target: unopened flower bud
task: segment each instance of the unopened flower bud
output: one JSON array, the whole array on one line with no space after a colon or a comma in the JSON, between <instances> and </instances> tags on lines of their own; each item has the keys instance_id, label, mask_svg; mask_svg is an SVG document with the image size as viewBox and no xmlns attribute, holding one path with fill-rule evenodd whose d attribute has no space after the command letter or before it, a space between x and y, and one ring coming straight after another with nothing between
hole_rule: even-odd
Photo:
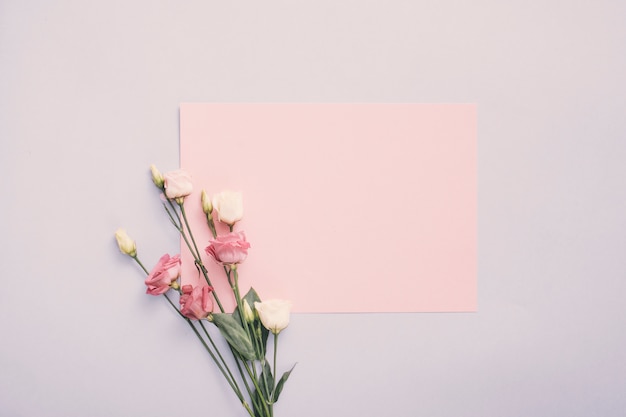
<instances>
[{"instance_id":1,"label":"unopened flower bud","mask_svg":"<svg viewBox=\"0 0 626 417\"><path fill-rule=\"evenodd\" d=\"M156 187L162 190L164 189L164 179L162 175L153 163L150 167L152 178L152 180Z\"/></svg>"},{"instance_id":2,"label":"unopened flower bud","mask_svg":"<svg viewBox=\"0 0 626 417\"><path fill-rule=\"evenodd\" d=\"M121 252L132 257L135 257L137 253L136 250L136 246L135 241L130 238L127 234L125 230L120 228L115 233L115 237L117 241L119 248Z\"/></svg>"},{"instance_id":3,"label":"unopened flower bud","mask_svg":"<svg viewBox=\"0 0 626 417\"><path fill-rule=\"evenodd\" d=\"M201 200L203 212L208 215L212 214L213 208L212 203L210 198L207 194L205 190L202 190L201 195Z\"/></svg>"},{"instance_id":4,"label":"unopened flower bud","mask_svg":"<svg viewBox=\"0 0 626 417\"><path fill-rule=\"evenodd\" d=\"M254 313L251 308L248 302L244 298L243 303L243 311L244 319L249 323L250 323L254 322L255 318L256 318Z\"/></svg>"}]
</instances>

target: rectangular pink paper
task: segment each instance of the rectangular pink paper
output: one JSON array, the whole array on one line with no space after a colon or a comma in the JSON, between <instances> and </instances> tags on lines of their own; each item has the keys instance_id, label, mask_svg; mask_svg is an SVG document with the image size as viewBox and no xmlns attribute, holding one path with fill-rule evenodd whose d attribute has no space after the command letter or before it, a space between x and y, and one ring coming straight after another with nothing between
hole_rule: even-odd
<instances>
[{"instance_id":1,"label":"rectangular pink paper","mask_svg":"<svg viewBox=\"0 0 626 417\"><path fill-rule=\"evenodd\" d=\"M447 312L476 311L477 236L476 105L470 104L245 103L183 103L180 108L181 142L181 168L193 174L195 190L185 203L202 253L210 238L199 200L201 188L211 194L226 190L243 191L245 215L235 230L244 230L251 245L248 258L240 267L240 284L244 293L252 285L263 299L280 298L293 300L293 312ZM211 279L228 311L234 308L222 268L205 255ZM186 276L197 276L193 263L186 259Z\"/></svg>"}]
</instances>

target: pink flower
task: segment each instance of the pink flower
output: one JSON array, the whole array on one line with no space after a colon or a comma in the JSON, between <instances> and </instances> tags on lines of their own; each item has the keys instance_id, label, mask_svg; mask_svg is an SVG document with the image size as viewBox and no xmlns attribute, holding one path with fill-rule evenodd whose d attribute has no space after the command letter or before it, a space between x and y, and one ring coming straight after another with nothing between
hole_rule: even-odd
<instances>
[{"instance_id":1,"label":"pink flower","mask_svg":"<svg viewBox=\"0 0 626 417\"><path fill-rule=\"evenodd\" d=\"M165 173L163 176L163 182L166 196L171 199L188 196L192 192L193 188L191 180L191 175L185 171L181 170L176 170Z\"/></svg>"},{"instance_id":2,"label":"pink flower","mask_svg":"<svg viewBox=\"0 0 626 417\"><path fill-rule=\"evenodd\" d=\"M213 291L213 288L208 286L199 286L193 287L190 285L184 285L182 288L182 293L179 300L181 308L180 312L186 317L193 320L199 320L207 317L212 312L213 304L210 293Z\"/></svg>"},{"instance_id":3,"label":"pink flower","mask_svg":"<svg viewBox=\"0 0 626 417\"><path fill-rule=\"evenodd\" d=\"M145 281L147 288L146 294L156 295L160 295L168 291L172 283L176 281L180 277L181 271L181 265L180 254L170 258L169 254L165 254L160 259L148 276Z\"/></svg>"},{"instance_id":4,"label":"pink flower","mask_svg":"<svg viewBox=\"0 0 626 417\"><path fill-rule=\"evenodd\" d=\"M218 237L210 242L210 245L206 247L205 251L215 259L215 261L223 265L229 265L238 264L244 261L247 256L247 250L251 245L246 241L244 232L231 232L229 233Z\"/></svg>"}]
</instances>

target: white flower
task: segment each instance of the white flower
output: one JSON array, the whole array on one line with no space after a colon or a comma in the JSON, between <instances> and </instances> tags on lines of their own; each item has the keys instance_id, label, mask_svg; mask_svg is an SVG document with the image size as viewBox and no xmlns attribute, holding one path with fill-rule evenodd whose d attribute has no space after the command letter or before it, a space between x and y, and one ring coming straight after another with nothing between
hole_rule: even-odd
<instances>
[{"instance_id":1,"label":"white flower","mask_svg":"<svg viewBox=\"0 0 626 417\"><path fill-rule=\"evenodd\" d=\"M129 237L125 230L120 228L115 233L115 237L117 241L119 248L121 252L132 257L136 256L137 252L136 251L136 245L134 241Z\"/></svg>"},{"instance_id":2,"label":"white flower","mask_svg":"<svg viewBox=\"0 0 626 417\"><path fill-rule=\"evenodd\" d=\"M243 218L243 197L241 192L223 191L213 196L212 203L213 208L218 214L218 220L231 226Z\"/></svg>"},{"instance_id":3,"label":"white flower","mask_svg":"<svg viewBox=\"0 0 626 417\"><path fill-rule=\"evenodd\" d=\"M267 300L263 302L255 302L255 307L258 313L263 326L276 335L289 325L290 311L292 303L290 301L273 299L271 300Z\"/></svg>"},{"instance_id":4,"label":"white flower","mask_svg":"<svg viewBox=\"0 0 626 417\"><path fill-rule=\"evenodd\" d=\"M169 171L163 175L165 193L168 198L173 199L182 198L188 196L193 190L191 175L185 171L178 169L180 170Z\"/></svg>"}]
</instances>

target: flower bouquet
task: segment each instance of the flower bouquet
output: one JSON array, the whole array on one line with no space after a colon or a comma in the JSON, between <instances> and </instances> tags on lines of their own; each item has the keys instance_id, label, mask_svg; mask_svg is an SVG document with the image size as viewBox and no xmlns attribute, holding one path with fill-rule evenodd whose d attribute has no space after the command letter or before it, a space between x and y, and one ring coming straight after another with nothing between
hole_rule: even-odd
<instances>
[{"instance_id":1,"label":"flower bouquet","mask_svg":"<svg viewBox=\"0 0 626 417\"><path fill-rule=\"evenodd\" d=\"M164 297L170 305L189 326L211 358L245 410L252 417L273 417L273 406L278 399L293 369L286 372L278 379L276 365L279 334L288 326L291 302L282 300L270 300L262 301L253 288L241 297L237 266L245 260L250 246L243 231L235 231L235 226L243 217L242 193L224 191L210 198L203 189L200 202L213 238L205 248L204 254L200 252L189 224L185 209L186 198L191 194L193 187L190 175L181 169L161 174L153 164L151 168L152 181L162 193L163 206L172 224L179 232L194 261L195 267L205 282L200 285L181 285L181 256L164 254L150 272L139 259L136 244L123 229L118 229L115 234L120 251L133 259L147 275L145 281L147 294ZM234 298L236 306L233 312L226 312L213 286L203 259L203 254L222 266L225 277L232 291L228 296ZM228 361L214 340L222 336L233 359ZM271 363L267 358L267 344L271 333L273 341L273 359ZM229 230L228 234L218 235L215 221L226 224ZM178 304L173 298L178 295Z\"/></svg>"}]
</instances>

